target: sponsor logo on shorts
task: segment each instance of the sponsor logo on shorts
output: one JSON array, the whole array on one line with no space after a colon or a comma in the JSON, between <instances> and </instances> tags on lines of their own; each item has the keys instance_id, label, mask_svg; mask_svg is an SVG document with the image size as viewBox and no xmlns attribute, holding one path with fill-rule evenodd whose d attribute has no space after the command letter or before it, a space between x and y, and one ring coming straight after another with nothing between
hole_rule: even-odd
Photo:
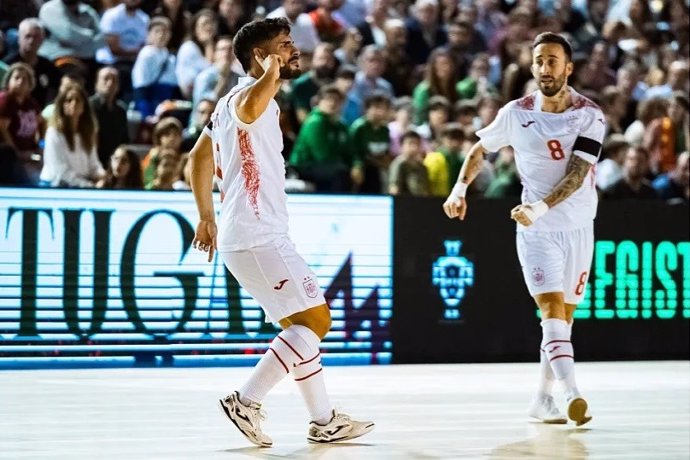
<instances>
[{"instance_id":1,"label":"sponsor logo on shorts","mask_svg":"<svg viewBox=\"0 0 690 460\"><path fill-rule=\"evenodd\" d=\"M288 279L284 279L280 281L279 281L277 285L272 288L275 290L281 290L285 284L286 283L288 282Z\"/></svg>"},{"instance_id":2,"label":"sponsor logo on shorts","mask_svg":"<svg viewBox=\"0 0 690 460\"><path fill-rule=\"evenodd\" d=\"M532 270L532 276L533 284L536 286L542 286L545 282L545 275L543 270L538 267Z\"/></svg>"},{"instance_id":3,"label":"sponsor logo on shorts","mask_svg":"<svg viewBox=\"0 0 690 460\"><path fill-rule=\"evenodd\" d=\"M303 286L305 290L306 295L310 298L315 298L318 294L319 290L318 286L316 282L313 278L309 277L306 277L303 283Z\"/></svg>"}]
</instances>

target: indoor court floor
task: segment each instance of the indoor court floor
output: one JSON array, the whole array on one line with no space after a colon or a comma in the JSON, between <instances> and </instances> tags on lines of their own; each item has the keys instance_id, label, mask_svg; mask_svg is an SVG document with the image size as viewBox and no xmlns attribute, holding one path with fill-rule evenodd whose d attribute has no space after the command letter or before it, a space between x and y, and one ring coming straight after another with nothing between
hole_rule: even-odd
<instances>
[{"instance_id":1,"label":"indoor court floor","mask_svg":"<svg viewBox=\"0 0 690 460\"><path fill-rule=\"evenodd\" d=\"M167 368L0 371L0 459L125 459L316 459L320 460L453 459L578 459L665 460L690 458L690 363L686 361L624 362L577 363L579 388L588 399L594 420L579 429L572 424L556 426L530 422L525 412L535 387L537 364L394 365L359 367L327 367L326 380L334 403L355 418L375 420L377 429L363 438L339 445L308 445L306 438L308 416L294 382L286 378L263 402L268 416L263 429L274 438L274 448L262 449L250 445L216 407L217 398L236 388L248 375L250 368ZM563 412L563 397L556 398Z\"/></svg>"}]
</instances>

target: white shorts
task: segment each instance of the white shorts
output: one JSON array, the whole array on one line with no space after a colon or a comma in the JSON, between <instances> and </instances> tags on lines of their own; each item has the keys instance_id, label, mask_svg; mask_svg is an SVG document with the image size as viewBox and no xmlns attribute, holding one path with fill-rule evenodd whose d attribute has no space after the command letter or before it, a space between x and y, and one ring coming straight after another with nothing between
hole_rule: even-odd
<instances>
[{"instance_id":1,"label":"white shorts","mask_svg":"<svg viewBox=\"0 0 690 460\"><path fill-rule=\"evenodd\" d=\"M241 285L262 307L266 315L266 320L275 323L291 315L326 303L315 274L296 251L293 243L287 236L247 250L224 252L219 253L228 269Z\"/></svg>"},{"instance_id":2,"label":"white shorts","mask_svg":"<svg viewBox=\"0 0 690 460\"><path fill-rule=\"evenodd\" d=\"M592 260L594 245L593 225L590 226L576 230L559 232L543 232L523 231L517 233L517 250L525 281L531 296L551 292L563 292L565 304L578 304L584 296Z\"/></svg>"}]
</instances>

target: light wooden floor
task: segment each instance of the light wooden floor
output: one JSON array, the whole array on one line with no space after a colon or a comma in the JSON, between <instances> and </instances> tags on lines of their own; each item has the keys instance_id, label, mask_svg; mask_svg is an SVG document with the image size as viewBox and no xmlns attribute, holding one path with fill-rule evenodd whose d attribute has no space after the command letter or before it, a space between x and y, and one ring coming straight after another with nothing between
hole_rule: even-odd
<instances>
[{"instance_id":1,"label":"light wooden floor","mask_svg":"<svg viewBox=\"0 0 690 460\"><path fill-rule=\"evenodd\" d=\"M312 446L306 443L307 414L293 381L285 380L267 397L264 406L269 416L264 430L274 438L274 449L253 448L216 409L216 398L233 389L248 375L249 368L1 371L0 376L0 459L251 459L255 458L379 460L394 459L624 459L660 460L690 458L690 364L686 362L632 362L628 363L578 363L577 368L579 386L588 399L595 419L582 430L571 425L548 426L530 422L524 414L534 387L537 364L449 365L334 367L327 369L327 382L333 399L345 412L377 422L375 431L354 443L329 446Z\"/></svg>"}]
</instances>

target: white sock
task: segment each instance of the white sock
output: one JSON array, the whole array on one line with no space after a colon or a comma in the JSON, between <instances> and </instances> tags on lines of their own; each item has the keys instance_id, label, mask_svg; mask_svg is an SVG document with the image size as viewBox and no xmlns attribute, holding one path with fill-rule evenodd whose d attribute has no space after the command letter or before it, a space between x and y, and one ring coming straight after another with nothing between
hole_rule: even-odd
<instances>
[{"instance_id":1,"label":"white sock","mask_svg":"<svg viewBox=\"0 0 690 460\"><path fill-rule=\"evenodd\" d=\"M552 396L553 392L552 391L555 378L554 374L548 359L544 350L540 348L540 382L538 390L539 394L547 396Z\"/></svg>"},{"instance_id":2,"label":"white sock","mask_svg":"<svg viewBox=\"0 0 690 460\"><path fill-rule=\"evenodd\" d=\"M330 421L332 417L333 407L329 399L325 386L324 375L321 364L321 355L318 347L320 343L319 337L312 331L306 327L302 327L297 331L305 342L311 342L313 348L310 354L305 356L303 360L292 369L292 375L302 395L309 412L311 420L323 426Z\"/></svg>"},{"instance_id":3,"label":"white sock","mask_svg":"<svg viewBox=\"0 0 690 460\"><path fill-rule=\"evenodd\" d=\"M570 327L565 321L557 319L548 319L541 322L543 337L541 347L544 351L556 378L562 382L565 387L566 393L568 399L579 396L579 392L575 383L574 368L574 351L570 339Z\"/></svg>"},{"instance_id":4,"label":"white sock","mask_svg":"<svg viewBox=\"0 0 690 460\"><path fill-rule=\"evenodd\" d=\"M261 402L269 391L288 374L290 370L303 361L305 356L310 356L315 347L318 352L318 336L316 346L303 340L300 333L302 329L310 330L303 326L293 325L279 333L254 369L250 377L239 391L240 399L245 405L250 401Z\"/></svg>"}]
</instances>

